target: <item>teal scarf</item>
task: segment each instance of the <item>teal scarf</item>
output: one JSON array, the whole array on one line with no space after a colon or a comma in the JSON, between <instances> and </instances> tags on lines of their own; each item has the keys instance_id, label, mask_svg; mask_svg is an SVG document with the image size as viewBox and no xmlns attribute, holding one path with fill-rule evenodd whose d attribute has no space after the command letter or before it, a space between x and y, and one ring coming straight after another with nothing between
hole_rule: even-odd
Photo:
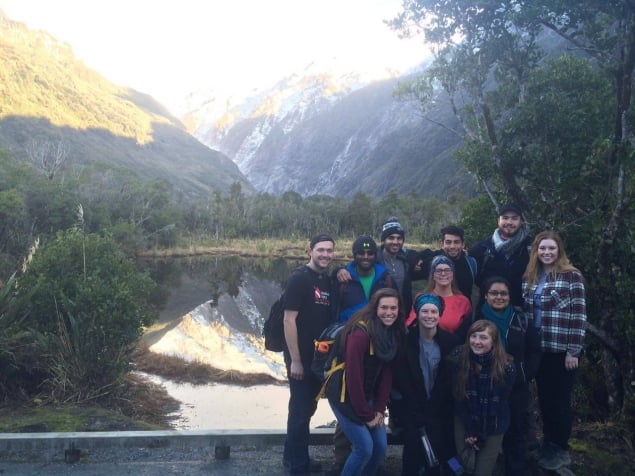
<instances>
[{"instance_id":1,"label":"teal scarf","mask_svg":"<svg viewBox=\"0 0 635 476\"><path fill-rule=\"evenodd\" d=\"M507 307L502 313L499 313L493 309L491 307L487 302L484 302L481 309L482 315L484 318L492 322L497 326L503 346L507 351L507 334L513 315L513 306L509 305Z\"/></svg>"}]
</instances>

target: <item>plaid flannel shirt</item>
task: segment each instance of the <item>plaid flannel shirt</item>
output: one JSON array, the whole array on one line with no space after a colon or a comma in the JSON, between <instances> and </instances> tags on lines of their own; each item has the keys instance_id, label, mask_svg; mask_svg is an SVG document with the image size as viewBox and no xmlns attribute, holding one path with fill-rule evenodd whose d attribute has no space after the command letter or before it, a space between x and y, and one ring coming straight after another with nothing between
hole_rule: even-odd
<instances>
[{"instance_id":1,"label":"plaid flannel shirt","mask_svg":"<svg viewBox=\"0 0 635 476\"><path fill-rule=\"evenodd\" d=\"M586 310L585 289L582 275L574 270L555 274L549 274L541 295L542 321L542 328L541 347L544 352L566 352L573 357L579 357L583 348L586 324ZM522 285L525 310L533 316L535 286L529 287L524 279Z\"/></svg>"}]
</instances>

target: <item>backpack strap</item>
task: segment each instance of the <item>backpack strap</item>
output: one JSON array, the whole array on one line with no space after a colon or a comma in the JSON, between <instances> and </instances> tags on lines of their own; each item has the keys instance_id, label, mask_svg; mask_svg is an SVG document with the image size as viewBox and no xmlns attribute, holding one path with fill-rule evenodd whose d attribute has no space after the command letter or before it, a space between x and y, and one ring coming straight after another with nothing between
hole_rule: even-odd
<instances>
[{"instance_id":1,"label":"backpack strap","mask_svg":"<svg viewBox=\"0 0 635 476\"><path fill-rule=\"evenodd\" d=\"M466 259L470 269L474 282L476 278L478 271L478 266L475 258L470 256L466 256Z\"/></svg>"},{"instance_id":2,"label":"backpack strap","mask_svg":"<svg viewBox=\"0 0 635 476\"><path fill-rule=\"evenodd\" d=\"M522 331L526 332L529 324L529 320L526 313L524 311L521 307L515 306L513 307L514 313L517 317L518 322Z\"/></svg>"},{"instance_id":3,"label":"backpack strap","mask_svg":"<svg viewBox=\"0 0 635 476\"><path fill-rule=\"evenodd\" d=\"M315 398L316 402L325 397L326 393L326 388L332 375L341 370L343 372L342 379L342 383L340 391L340 402L344 402L346 394L346 373L345 362L342 356L341 361L338 354L333 359L330 369L326 373L324 380L318 393ZM354 326L367 332L367 325L364 321L360 321ZM371 340L370 342L369 355L374 355L374 348ZM338 339L343 337L343 334L339 334ZM317 348L317 342L315 344Z\"/></svg>"}]
</instances>

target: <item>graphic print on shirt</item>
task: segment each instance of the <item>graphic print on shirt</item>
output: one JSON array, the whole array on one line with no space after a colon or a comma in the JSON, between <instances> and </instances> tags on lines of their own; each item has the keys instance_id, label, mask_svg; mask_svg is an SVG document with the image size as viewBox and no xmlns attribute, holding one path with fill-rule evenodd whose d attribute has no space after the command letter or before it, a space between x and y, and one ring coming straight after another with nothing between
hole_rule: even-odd
<instances>
[{"instance_id":1,"label":"graphic print on shirt","mask_svg":"<svg viewBox=\"0 0 635 476\"><path fill-rule=\"evenodd\" d=\"M320 289L318 286L314 286L314 300L315 304L330 306L330 293L326 291Z\"/></svg>"}]
</instances>

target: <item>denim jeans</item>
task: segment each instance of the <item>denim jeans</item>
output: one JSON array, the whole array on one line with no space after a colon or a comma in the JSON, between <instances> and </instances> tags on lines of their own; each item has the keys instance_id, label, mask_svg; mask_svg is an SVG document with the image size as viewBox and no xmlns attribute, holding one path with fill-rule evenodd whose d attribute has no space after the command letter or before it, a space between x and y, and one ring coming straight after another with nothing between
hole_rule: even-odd
<instances>
[{"instance_id":1,"label":"denim jeans","mask_svg":"<svg viewBox=\"0 0 635 476\"><path fill-rule=\"evenodd\" d=\"M321 384L315 375L311 372L309 367L305 365L304 379L300 380L289 378L290 397L288 407L287 431L283 459L288 465L290 474L302 474L308 472L309 464L309 454L308 450L310 433L310 420L318 407L315 398L319 392Z\"/></svg>"},{"instance_id":2,"label":"denim jeans","mask_svg":"<svg viewBox=\"0 0 635 476\"><path fill-rule=\"evenodd\" d=\"M386 429L384 425L371 429L365 424L361 424L354 422L343 415L335 408L331 405L333 411L342 430L352 445L352 451L347 460L341 473L341 476L375 475L384 459L387 451L387 438Z\"/></svg>"}]
</instances>

